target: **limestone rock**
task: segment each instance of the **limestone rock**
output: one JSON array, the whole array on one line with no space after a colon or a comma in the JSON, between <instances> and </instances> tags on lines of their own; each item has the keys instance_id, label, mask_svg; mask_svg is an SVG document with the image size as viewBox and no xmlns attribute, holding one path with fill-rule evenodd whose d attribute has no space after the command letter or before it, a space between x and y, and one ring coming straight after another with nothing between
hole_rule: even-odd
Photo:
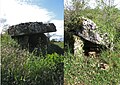
<instances>
[{"instance_id":1,"label":"limestone rock","mask_svg":"<svg viewBox=\"0 0 120 85\"><path fill-rule=\"evenodd\" d=\"M102 70L108 70L110 68L108 64L104 63L100 63L99 65L98 63L98 67Z\"/></svg>"},{"instance_id":2,"label":"limestone rock","mask_svg":"<svg viewBox=\"0 0 120 85\"><path fill-rule=\"evenodd\" d=\"M43 24L42 22L26 22L28 23L23 23L16 25L10 26L8 30L8 33L12 36L14 36L27 35L40 33L55 32L56 30L56 26L52 23Z\"/></svg>"},{"instance_id":3,"label":"limestone rock","mask_svg":"<svg viewBox=\"0 0 120 85\"><path fill-rule=\"evenodd\" d=\"M77 28L72 30L74 34L80 37L84 38L84 39L96 44L105 45L103 46L109 47L110 43L108 36L108 34L106 33L103 34L99 32L96 30L97 28L96 24L91 20L87 18L81 17L83 18L79 18L79 21L82 22L77 24L80 24L80 28Z\"/></svg>"},{"instance_id":4,"label":"limestone rock","mask_svg":"<svg viewBox=\"0 0 120 85\"><path fill-rule=\"evenodd\" d=\"M88 52L89 56L93 58L94 58L98 55L95 54L97 53L93 51L94 52Z\"/></svg>"},{"instance_id":5,"label":"limestone rock","mask_svg":"<svg viewBox=\"0 0 120 85\"><path fill-rule=\"evenodd\" d=\"M82 56L83 52L84 52L82 48L83 48L84 45L83 42L80 37L79 37L75 35L73 35L74 41L74 55L77 56Z\"/></svg>"},{"instance_id":6,"label":"limestone rock","mask_svg":"<svg viewBox=\"0 0 120 85\"><path fill-rule=\"evenodd\" d=\"M33 52L37 55L41 54L41 52L44 56L47 52L47 49L49 40L48 37L43 33L51 32L55 32L56 30L56 26L52 23L43 24L42 22L30 22L26 23L22 23L17 25L10 26L8 30L8 34L14 39L17 40L18 44L20 44L21 48L23 49L27 49L30 51L28 52Z\"/></svg>"}]
</instances>

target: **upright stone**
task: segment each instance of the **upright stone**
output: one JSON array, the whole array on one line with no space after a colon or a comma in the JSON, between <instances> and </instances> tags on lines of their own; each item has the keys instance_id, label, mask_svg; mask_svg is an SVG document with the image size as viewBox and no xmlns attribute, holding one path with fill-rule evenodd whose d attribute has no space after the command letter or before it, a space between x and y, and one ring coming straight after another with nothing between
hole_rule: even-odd
<instances>
[{"instance_id":1,"label":"upright stone","mask_svg":"<svg viewBox=\"0 0 120 85\"><path fill-rule=\"evenodd\" d=\"M84 51L83 48L84 44L80 37L75 35L73 35L74 43L74 56L82 56Z\"/></svg>"},{"instance_id":2,"label":"upright stone","mask_svg":"<svg viewBox=\"0 0 120 85\"><path fill-rule=\"evenodd\" d=\"M34 50L38 52L36 53L41 53L41 51L44 56L47 52L48 38L44 33L50 32L54 32L56 31L56 27L53 23L49 23L45 24L41 22L29 22L27 23L23 23L16 25L10 26L8 30L8 34L11 35L12 38L17 40L20 45L21 45L22 49L29 49L30 53L31 52L35 51Z\"/></svg>"},{"instance_id":3,"label":"upright stone","mask_svg":"<svg viewBox=\"0 0 120 85\"><path fill-rule=\"evenodd\" d=\"M75 37L74 48L74 54L77 54L83 52L79 50L83 49L86 55L87 53L87 56L89 52L92 53L96 52L97 53L101 51L101 49L111 49L110 44L111 46L112 42L110 42L108 35L108 33L100 33L97 29L96 31L97 27L96 24L91 20L87 18L81 17L77 19L75 19L76 24L75 22L75 24L69 32L71 32L74 36L75 34L74 39ZM82 40L84 44L84 45L82 49L81 44Z\"/></svg>"}]
</instances>

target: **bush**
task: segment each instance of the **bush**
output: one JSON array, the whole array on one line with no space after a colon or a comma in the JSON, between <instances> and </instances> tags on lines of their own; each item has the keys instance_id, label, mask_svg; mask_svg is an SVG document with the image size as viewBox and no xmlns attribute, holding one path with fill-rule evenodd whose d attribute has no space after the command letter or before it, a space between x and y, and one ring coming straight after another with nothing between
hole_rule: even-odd
<instances>
[{"instance_id":1,"label":"bush","mask_svg":"<svg viewBox=\"0 0 120 85\"><path fill-rule=\"evenodd\" d=\"M120 23L119 25L120 19L120 10L113 5L113 3L109 4L109 5L103 0L100 2L95 2L98 4L96 8L92 9L84 2L89 1L87 0L83 0L83 2L79 0L72 0L71 2L71 6L68 6L64 11L64 19L65 37L65 46L66 52L64 62L64 79L65 85L108 85L106 84L115 85L119 85L120 83L120 73L119 75L120 67L120 27ZM109 34L108 37L111 43L113 42L114 43L114 47L113 51L107 51L107 50L102 52L99 57L93 58L85 56L73 56L71 50L73 47L71 43L73 43L71 37L72 34L69 33L69 30L73 29L80 28L78 22L76 25L77 18L83 16L90 19L94 21L98 27L96 30L97 31L104 34L105 33ZM109 0L110 2L113 0ZM71 52L68 52L69 51Z\"/></svg>"},{"instance_id":2,"label":"bush","mask_svg":"<svg viewBox=\"0 0 120 85\"><path fill-rule=\"evenodd\" d=\"M2 62L1 69L1 73L2 71L1 78L2 76L1 83L3 85L49 85L54 85L58 84L58 85L63 83L63 56L59 56L59 55L55 53L50 55L46 55L45 57L41 56L36 56L31 53L30 53L26 50L21 50L18 44L13 40L6 34L5 34L1 36L1 53L2 51L1 58L1 64Z\"/></svg>"}]
</instances>

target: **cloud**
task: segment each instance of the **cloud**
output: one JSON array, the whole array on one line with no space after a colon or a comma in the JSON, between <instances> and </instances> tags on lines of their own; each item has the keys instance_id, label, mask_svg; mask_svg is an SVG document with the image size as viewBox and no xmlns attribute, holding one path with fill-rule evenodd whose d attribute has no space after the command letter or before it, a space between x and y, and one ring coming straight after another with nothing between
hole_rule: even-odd
<instances>
[{"instance_id":1,"label":"cloud","mask_svg":"<svg viewBox=\"0 0 120 85\"><path fill-rule=\"evenodd\" d=\"M55 33L58 35L63 35L64 33L64 20L52 20L51 23L54 23L57 29L57 31Z\"/></svg>"},{"instance_id":2,"label":"cloud","mask_svg":"<svg viewBox=\"0 0 120 85\"><path fill-rule=\"evenodd\" d=\"M64 28L63 26L64 20L58 20L54 19L55 14L52 12L51 12L44 8L40 7L39 7L35 5L29 4L33 1L31 0L1 0L0 11L1 11L0 14L1 12L0 16L1 14L0 19L0 34L1 32L4 27L4 26L7 27L8 27L8 25L14 25L17 24L27 22L36 22L34 21L43 22L47 22L49 21L55 24L57 30L58 31L50 34L60 35L62 36L58 36L57 39L61 38L62 37L63 39L64 32ZM57 37L53 37L51 38L55 38ZM7 26L5 26L6 24L7 24Z\"/></svg>"},{"instance_id":3,"label":"cloud","mask_svg":"<svg viewBox=\"0 0 120 85\"><path fill-rule=\"evenodd\" d=\"M17 24L23 22L35 21L39 21L46 22L52 19L53 17L54 19L54 15L53 13L48 11L47 9L40 7L39 7L35 5L30 5L25 2L24 4L24 2L20 2L19 0L19 2L15 0L8 0L10 1L6 0L1 0L1 8L0 6L1 10L0 8L1 12L1 16L0 18L3 18L4 17L7 21L6 20L7 24L12 25Z\"/></svg>"},{"instance_id":4,"label":"cloud","mask_svg":"<svg viewBox=\"0 0 120 85\"><path fill-rule=\"evenodd\" d=\"M50 21L50 22L55 24L57 31L55 32L48 33L51 35L50 40L54 39L58 41L63 41L64 37L64 20L54 20L56 19Z\"/></svg>"}]
</instances>

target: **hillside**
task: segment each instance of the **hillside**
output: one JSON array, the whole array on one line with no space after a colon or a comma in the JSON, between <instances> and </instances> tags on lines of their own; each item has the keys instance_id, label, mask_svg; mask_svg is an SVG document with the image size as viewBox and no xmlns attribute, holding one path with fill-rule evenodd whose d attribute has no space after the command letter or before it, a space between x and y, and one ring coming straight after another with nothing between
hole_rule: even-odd
<instances>
[{"instance_id":1,"label":"hillside","mask_svg":"<svg viewBox=\"0 0 120 85\"><path fill-rule=\"evenodd\" d=\"M107 0L101 0L101 2L97 2L96 0L97 5L94 9L88 6L88 0L72 0L71 5L66 7L64 10L64 20L65 38L65 50L64 69L64 81L65 85L108 85L106 84L115 85L119 85L120 83L120 72L119 74L120 68L120 44L120 10L117 8L115 6L112 2L113 1L109 0L109 4L107 4ZM88 52L92 54L88 56L84 55L75 55L75 47L74 47L76 43L73 42L75 42L73 38L73 33L70 32L79 33L80 36L80 34L79 29L81 28L83 30L81 23L83 23L81 17L84 17L91 20L92 20L95 24L96 22L97 28L94 30L103 34L107 33L109 35L107 36L109 39L109 43L112 43L113 50L107 49L101 49L98 55L97 56L93 56L95 55L94 53L96 52ZM76 42L79 43L80 43L80 41ZM86 50L83 48L84 49L83 52ZM75 36L77 36L76 33ZM86 39L90 40L87 38L86 38ZM84 42L83 45L85 45ZM87 19L86 22L87 24ZM93 23L91 26L92 27Z\"/></svg>"},{"instance_id":2,"label":"hillside","mask_svg":"<svg viewBox=\"0 0 120 85\"><path fill-rule=\"evenodd\" d=\"M34 55L34 53L27 52L29 51L27 50L21 50L20 45L17 45L19 44L7 34L3 34L2 36L1 34L1 64L2 62L1 69L1 77L2 77L1 81L1 85L40 85L38 84L45 85L54 85L59 84L57 85L63 84L63 56L61 56L56 53L48 54L45 56L40 55L38 56Z\"/></svg>"}]
</instances>

